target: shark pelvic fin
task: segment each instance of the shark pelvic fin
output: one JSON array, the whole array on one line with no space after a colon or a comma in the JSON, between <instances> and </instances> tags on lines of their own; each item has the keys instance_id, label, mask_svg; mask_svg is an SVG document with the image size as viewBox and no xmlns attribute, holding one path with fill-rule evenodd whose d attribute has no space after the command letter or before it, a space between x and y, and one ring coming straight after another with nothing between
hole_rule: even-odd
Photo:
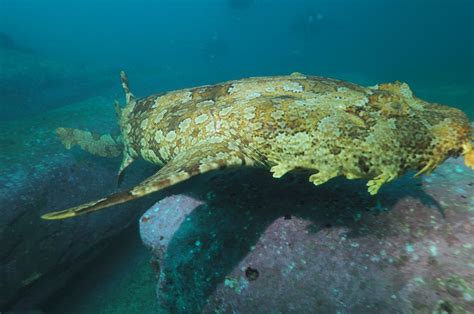
<instances>
[{"instance_id":1,"label":"shark pelvic fin","mask_svg":"<svg viewBox=\"0 0 474 314\"><path fill-rule=\"evenodd\" d=\"M124 151L123 156L123 157L118 173L117 180L117 184L119 187L122 182L124 177L124 171L135 159L129 155L126 151Z\"/></svg>"},{"instance_id":2,"label":"shark pelvic fin","mask_svg":"<svg viewBox=\"0 0 474 314\"><path fill-rule=\"evenodd\" d=\"M164 166L155 174L129 190L112 194L107 197L65 210L45 214L41 217L48 220L61 219L74 217L139 198L158 191L188 179L193 176L210 171L234 166L249 165L254 165L253 161L247 157L241 152L232 151L225 145L208 144L207 142L194 147L180 153L172 160Z\"/></svg>"}]
</instances>

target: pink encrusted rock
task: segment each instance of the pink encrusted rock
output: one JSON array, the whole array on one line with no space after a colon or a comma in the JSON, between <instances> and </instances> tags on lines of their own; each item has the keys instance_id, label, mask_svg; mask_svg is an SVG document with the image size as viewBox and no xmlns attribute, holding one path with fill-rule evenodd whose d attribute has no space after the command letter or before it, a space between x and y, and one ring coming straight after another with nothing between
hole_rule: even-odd
<instances>
[{"instance_id":1,"label":"pink encrusted rock","mask_svg":"<svg viewBox=\"0 0 474 314\"><path fill-rule=\"evenodd\" d=\"M157 298L164 308L175 313L305 313L309 311L317 313L466 313L474 311L474 174L458 160L450 160L431 175L418 180L407 176L384 187L376 199L367 195L364 181L335 180L325 186L315 187L306 181L307 176L291 175L277 181L259 170L240 171L215 177L206 183L196 184L193 193L205 203L183 196L173 196L158 203L158 212L152 207L142 219L142 236L155 253L160 266L160 279L157 290Z\"/></svg>"},{"instance_id":2,"label":"pink encrusted rock","mask_svg":"<svg viewBox=\"0 0 474 314\"><path fill-rule=\"evenodd\" d=\"M155 256L162 259L169 243L175 232L179 229L181 224L185 220L187 215L191 213L195 208L203 204L203 202L188 196L182 195L174 195L165 198L152 206L141 218L139 223L140 229L140 235L143 242L149 249L151 249Z\"/></svg>"}]
</instances>

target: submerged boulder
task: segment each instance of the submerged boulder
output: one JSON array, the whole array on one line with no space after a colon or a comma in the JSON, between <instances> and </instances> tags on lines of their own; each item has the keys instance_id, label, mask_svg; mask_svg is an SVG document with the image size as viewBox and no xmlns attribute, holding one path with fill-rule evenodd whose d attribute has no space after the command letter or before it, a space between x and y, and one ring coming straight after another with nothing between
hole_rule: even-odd
<instances>
[{"instance_id":1,"label":"submerged boulder","mask_svg":"<svg viewBox=\"0 0 474 314\"><path fill-rule=\"evenodd\" d=\"M158 276L157 299L166 309L174 313L260 313L264 312L301 313L311 310L320 313L411 313L415 312L454 313L474 312L474 174L462 165L460 160L450 160L430 176L414 179L407 176L385 187L375 199L367 195L364 181L337 180L317 188L306 181L306 176L290 174L277 181L264 171L252 169L232 171L224 175L211 175L191 181L193 193L189 196L177 195L162 200L149 209L140 219L141 234L144 244L154 252L154 263Z\"/></svg>"},{"instance_id":2,"label":"submerged boulder","mask_svg":"<svg viewBox=\"0 0 474 314\"><path fill-rule=\"evenodd\" d=\"M37 53L32 49L24 47L18 44L7 34L0 32L0 100L0 121L5 121L13 118L26 117L75 102L87 99L100 93L109 92L116 82L117 69L112 71L101 66L89 64L85 65L74 62L63 61Z\"/></svg>"},{"instance_id":3,"label":"submerged boulder","mask_svg":"<svg viewBox=\"0 0 474 314\"><path fill-rule=\"evenodd\" d=\"M111 238L136 220L140 214L137 208L147 208L152 201L136 202L91 216L61 222L43 220L39 217L48 210L67 207L113 191L116 187L116 174L121 158L109 159L94 157L78 150L66 151L54 131L57 126L72 126L87 125L100 131L115 125L111 99L98 98L67 106L35 117L0 123L0 228L0 311L38 308L43 301L56 291L88 261L99 255L106 246ZM137 181L149 174L146 167L141 171L133 170L126 181Z\"/></svg>"}]
</instances>

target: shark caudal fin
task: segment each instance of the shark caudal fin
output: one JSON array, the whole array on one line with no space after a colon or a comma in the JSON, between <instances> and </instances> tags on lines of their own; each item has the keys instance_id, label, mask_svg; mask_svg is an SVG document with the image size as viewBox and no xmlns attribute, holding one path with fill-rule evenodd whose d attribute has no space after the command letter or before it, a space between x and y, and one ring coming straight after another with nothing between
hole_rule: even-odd
<instances>
[{"instance_id":1,"label":"shark caudal fin","mask_svg":"<svg viewBox=\"0 0 474 314\"><path fill-rule=\"evenodd\" d=\"M221 145L211 144L207 142L189 149L180 153L171 161L164 166L155 174L129 190L112 194L107 197L65 210L48 213L42 216L43 219L52 220L62 219L74 217L139 198L158 191L170 186L188 179L193 176L210 171L234 166L251 165L255 163L241 152L231 150L225 145Z\"/></svg>"},{"instance_id":2,"label":"shark caudal fin","mask_svg":"<svg viewBox=\"0 0 474 314\"><path fill-rule=\"evenodd\" d=\"M123 172L134 160L129 153L124 142L122 135L117 136L113 136L109 134L100 134L79 129L65 128L58 128L56 132L64 145L68 150L77 145L82 149L94 155L105 157L116 157L120 155L123 155L122 163L118 172L118 182L119 186L123 178ZM124 91L127 105L135 102L135 98L129 89L129 85L127 76L124 71L120 71L120 76L122 87ZM124 111L117 100L115 102L115 110L117 118L122 130L123 128L123 123L126 123L126 117L124 120Z\"/></svg>"},{"instance_id":3,"label":"shark caudal fin","mask_svg":"<svg viewBox=\"0 0 474 314\"><path fill-rule=\"evenodd\" d=\"M77 145L82 149L94 155L105 157L116 157L122 154L123 148L123 144L120 136L115 137L109 134L101 134L77 129L67 128L57 128L56 132L64 146L69 149Z\"/></svg>"}]
</instances>

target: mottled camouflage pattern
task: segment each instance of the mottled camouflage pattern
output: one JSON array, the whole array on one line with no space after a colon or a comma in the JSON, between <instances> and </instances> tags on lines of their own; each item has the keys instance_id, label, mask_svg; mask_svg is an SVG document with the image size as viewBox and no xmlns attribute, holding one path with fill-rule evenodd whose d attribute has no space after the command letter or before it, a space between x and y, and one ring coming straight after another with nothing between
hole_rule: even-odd
<instances>
[{"instance_id":1,"label":"mottled camouflage pattern","mask_svg":"<svg viewBox=\"0 0 474 314\"><path fill-rule=\"evenodd\" d=\"M117 106L123 143L123 160L119 174L135 159L140 157L152 163L163 166L156 174L130 190L112 195L106 198L63 211L46 214L43 219L61 219L104 208L143 196L208 171L234 166L258 166L267 168L278 178L295 169L305 169L311 172L309 180L318 186L339 175L351 179L363 178L367 180L370 194L376 194L382 185L411 170L417 170L419 174L431 171L449 157L464 155L466 164L474 169L474 154L470 121L460 110L426 102L415 97L407 84L398 82L366 87L338 80L295 73L289 76L251 78L219 84L169 92L137 100L129 90L127 78L122 71L122 84L125 91L127 104L122 110Z\"/></svg>"},{"instance_id":2,"label":"mottled camouflage pattern","mask_svg":"<svg viewBox=\"0 0 474 314\"><path fill-rule=\"evenodd\" d=\"M116 157L121 155L123 151L123 145L121 137L114 137L109 134L100 135L100 134L81 130L68 128L58 128L56 131L63 145L68 149L70 149L74 146L78 145L82 149L91 153L92 154L103 157Z\"/></svg>"}]
</instances>

